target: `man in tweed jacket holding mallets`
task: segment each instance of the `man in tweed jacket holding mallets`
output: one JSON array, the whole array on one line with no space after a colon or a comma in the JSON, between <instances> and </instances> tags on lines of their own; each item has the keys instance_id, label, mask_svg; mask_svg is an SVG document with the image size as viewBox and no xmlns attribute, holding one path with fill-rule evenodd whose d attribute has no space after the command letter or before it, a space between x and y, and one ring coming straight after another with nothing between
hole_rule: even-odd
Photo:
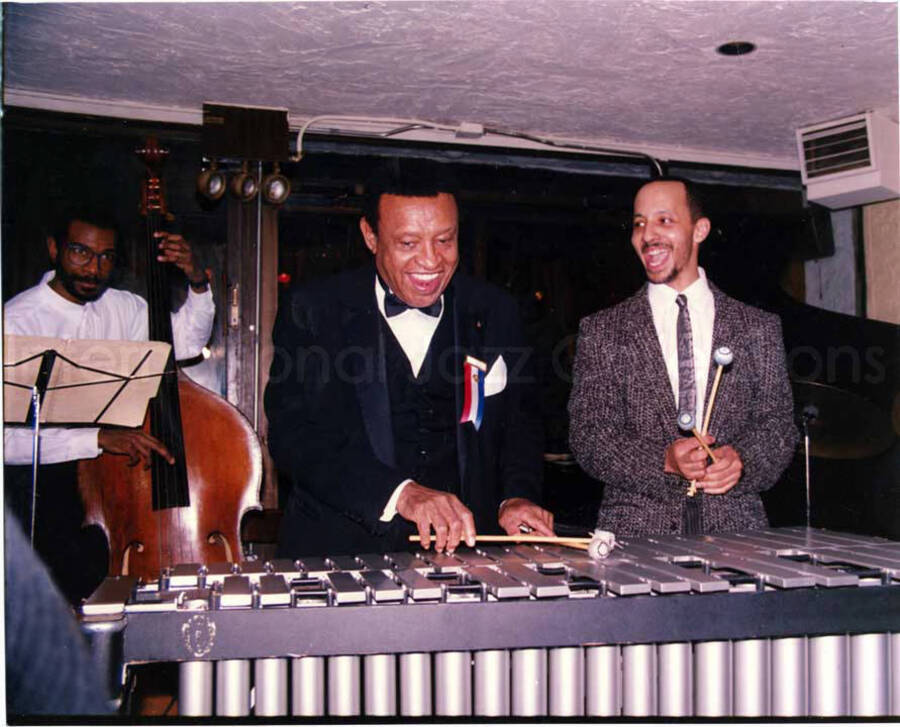
<instances>
[{"instance_id":1,"label":"man in tweed jacket holding mallets","mask_svg":"<svg viewBox=\"0 0 900 727\"><path fill-rule=\"evenodd\" d=\"M648 281L633 297L581 320L570 405L570 446L581 468L606 484L597 526L619 535L714 532L764 527L767 522L760 494L775 483L793 456L797 437L779 318L729 298L709 282L698 264L699 247L711 229L693 186L687 180L663 177L644 184L635 196L632 244L644 267ZM729 348L716 365L712 352ZM716 460L711 459L698 440L706 442ZM688 495L691 481L696 484L696 495Z\"/></svg>"}]
</instances>

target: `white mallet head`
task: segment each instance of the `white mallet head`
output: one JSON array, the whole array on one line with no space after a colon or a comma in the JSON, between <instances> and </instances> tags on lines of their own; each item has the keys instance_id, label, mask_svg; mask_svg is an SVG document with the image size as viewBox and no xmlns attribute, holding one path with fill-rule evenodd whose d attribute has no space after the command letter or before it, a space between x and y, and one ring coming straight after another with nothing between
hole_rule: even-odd
<instances>
[{"instance_id":1,"label":"white mallet head","mask_svg":"<svg viewBox=\"0 0 900 727\"><path fill-rule=\"evenodd\" d=\"M606 531L595 529L592 534L591 540L588 546L588 554L592 560L601 560L607 557L616 546L615 537L613 533Z\"/></svg>"},{"instance_id":2,"label":"white mallet head","mask_svg":"<svg viewBox=\"0 0 900 727\"><path fill-rule=\"evenodd\" d=\"M713 357L716 364L723 367L732 364L734 357L734 352L727 346L721 346L716 349Z\"/></svg>"},{"instance_id":3,"label":"white mallet head","mask_svg":"<svg viewBox=\"0 0 900 727\"><path fill-rule=\"evenodd\" d=\"M695 425L694 416L688 412L683 412L678 415L677 424L680 429L687 432L691 432Z\"/></svg>"}]
</instances>

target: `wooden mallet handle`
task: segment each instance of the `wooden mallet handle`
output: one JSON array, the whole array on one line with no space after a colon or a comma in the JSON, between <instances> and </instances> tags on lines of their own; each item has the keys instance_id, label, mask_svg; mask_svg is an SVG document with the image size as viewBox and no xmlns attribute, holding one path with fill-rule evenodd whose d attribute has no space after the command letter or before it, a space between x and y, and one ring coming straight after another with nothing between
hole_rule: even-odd
<instances>
[{"instance_id":1,"label":"wooden mallet handle","mask_svg":"<svg viewBox=\"0 0 900 727\"><path fill-rule=\"evenodd\" d=\"M592 538L588 537L547 536L526 534L518 535L476 535L476 542L488 543L492 542L499 543L533 543L556 544L560 545L581 544L586 545L590 544ZM416 535L409 535L409 542L421 542L420 536ZM431 542L437 538L432 534L427 541Z\"/></svg>"},{"instance_id":2,"label":"wooden mallet handle","mask_svg":"<svg viewBox=\"0 0 900 727\"><path fill-rule=\"evenodd\" d=\"M711 417L712 409L715 398L720 381L723 369L723 366L719 365L717 368L708 403L702 426L700 431L704 434L708 432L708 428Z\"/></svg>"},{"instance_id":3,"label":"wooden mallet handle","mask_svg":"<svg viewBox=\"0 0 900 727\"><path fill-rule=\"evenodd\" d=\"M693 414L686 412L681 412L678 417L678 427L684 431L692 434L714 463L717 461L715 456L704 440L702 435L696 427Z\"/></svg>"},{"instance_id":4,"label":"wooden mallet handle","mask_svg":"<svg viewBox=\"0 0 900 727\"><path fill-rule=\"evenodd\" d=\"M552 544L587 552L590 558L594 560L602 560L616 547L614 535L595 530L593 537L581 537L547 536L523 534L517 535L476 535L476 541L482 542L507 543L529 543ZM420 542L423 540L417 535L409 535L409 542ZM432 535L428 538L429 542L434 540L436 536Z\"/></svg>"},{"instance_id":5,"label":"wooden mallet handle","mask_svg":"<svg viewBox=\"0 0 900 727\"><path fill-rule=\"evenodd\" d=\"M703 437L704 435L694 426L691 431L693 435L709 457L713 463L717 462L717 459L713 452L704 440Z\"/></svg>"},{"instance_id":6,"label":"wooden mallet handle","mask_svg":"<svg viewBox=\"0 0 900 727\"><path fill-rule=\"evenodd\" d=\"M713 355L714 361L717 365L717 368L701 430L703 434L707 434L712 412L714 402L723 371L725 366L730 365L733 361L734 355L731 349L725 345L717 348Z\"/></svg>"},{"instance_id":7,"label":"wooden mallet handle","mask_svg":"<svg viewBox=\"0 0 900 727\"><path fill-rule=\"evenodd\" d=\"M707 433L711 417L713 406L723 371L724 367L732 363L733 359L733 352L728 346L720 346L714 353L714 361L717 365L716 373L714 379L701 430L702 435ZM690 497L694 497L697 491L696 480L692 480L686 494ZM705 448L715 462L715 459L712 454L704 445Z\"/></svg>"}]
</instances>

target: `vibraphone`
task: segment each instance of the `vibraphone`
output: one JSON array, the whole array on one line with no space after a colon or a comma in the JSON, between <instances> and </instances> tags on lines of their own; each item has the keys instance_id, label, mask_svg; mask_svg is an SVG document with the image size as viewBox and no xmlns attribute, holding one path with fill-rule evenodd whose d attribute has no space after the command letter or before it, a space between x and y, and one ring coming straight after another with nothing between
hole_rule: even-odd
<instances>
[{"instance_id":1,"label":"vibraphone","mask_svg":"<svg viewBox=\"0 0 900 727\"><path fill-rule=\"evenodd\" d=\"M127 665L158 661L180 661L179 714L201 716L512 716L900 716L900 542L805 528L782 528L709 536L669 536L629 540L604 561L591 561L585 553L554 546L479 547L441 556L428 551L236 564L180 565L167 569L157 583L141 584L129 577L109 578L83 606L83 625L114 668L120 686Z\"/></svg>"}]
</instances>

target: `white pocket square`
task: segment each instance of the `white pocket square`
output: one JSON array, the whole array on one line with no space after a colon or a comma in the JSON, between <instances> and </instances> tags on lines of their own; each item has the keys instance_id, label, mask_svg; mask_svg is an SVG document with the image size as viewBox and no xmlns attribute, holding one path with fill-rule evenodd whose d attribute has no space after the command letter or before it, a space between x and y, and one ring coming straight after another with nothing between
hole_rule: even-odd
<instances>
[{"instance_id":1,"label":"white pocket square","mask_svg":"<svg viewBox=\"0 0 900 727\"><path fill-rule=\"evenodd\" d=\"M507 367L501 354L491 367L485 377L484 384L484 395L487 397L500 393L505 389L507 381Z\"/></svg>"}]
</instances>

